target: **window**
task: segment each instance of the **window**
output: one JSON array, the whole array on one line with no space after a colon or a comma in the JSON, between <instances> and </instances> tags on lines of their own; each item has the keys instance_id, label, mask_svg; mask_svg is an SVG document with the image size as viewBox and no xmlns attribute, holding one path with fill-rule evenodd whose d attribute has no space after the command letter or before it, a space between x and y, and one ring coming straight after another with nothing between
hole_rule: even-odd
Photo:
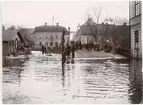
<instances>
[{"instance_id":1,"label":"window","mask_svg":"<svg viewBox=\"0 0 143 105\"><path fill-rule=\"evenodd\" d=\"M14 40L12 40L12 46L14 46Z\"/></svg>"},{"instance_id":2,"label":"window","mask_svg":"<svg viewBox=\"0 0 143 105\"><path fill-rule=\"evenodd\" d=\"M47 40L47 37L46 38Z\"/></svg>"},{"instance_id":3,"label":"window","mask_svg":"<svg viewBox=\"0 0 143 105\"><path fill-rule=\"evenodd\" d=\"M39 42L39 45L43 44L41 43L43 42Z\"/></svg>"},{"instance_id":4,"label":"window","mask_svg":"<svg viewBox=\"0 0 143 105\"><path fill-rule=\"evenodd\" d=\"M89 41L89 37L87 37L87 43Z\"/></svg>"},{"instance_id":5,"label":"window","mask_svg":"<svg viewBox=\"0 0 143 105\"><path fill-rule=\"evenodd\" d=\"M51 37L51 41L53 39L52 35Z\"/></svg>"},{"instance_id":6,"label":"window","mask_svg":"<svg viewBox=\"0 0 143 105\"><path fill-rule=\"evenodd\" d=\"M56 39L58 39L58 36L56 34Z\"/></svg>"},{"instance_id":7,"label":"window","mask_svg":"<svg viewBox=\"0 0 143 105\"><path fill-rule=\"evenodd\" d=\"M55 42L55 47L58 47L58 42Z\"/></svg>"},{"instance_id":8,"label":"window","mask_svg":"<svg viewBox=\"0 0 143 105\"><path fill-rule=\"evenodd\" d=\"M54 43L50 42L50 46L54 45L52 44Z\"/></svg>"},{"instance_id":9,"label":"window","mask_svg":"<svg viewBox=\"0 0 143 105\"><path fill-rule=\"evenodd\" d=\"M9 43L10 47L12 43L10 40Z\"/></svg>"},{"instance_id":10,"label":"window","mask_svg":"<svg viewBox=\"0 0 143 105\"><path fill-rule=\"evenodd\" d=\"M140 5L139 1L135 1L135 16L139 15L140 13Z\"/></svg>"},{"instance_id":11,"label":"window","mask_svg":"<svg viewBox=\"0 0 143 105\"><path fill-rule=\"evenodd\" d=\"M41 40L41 37L40 38Z\"/></svg>"},{"instance_id":12,"label":"window","mask_svg":"<svg viewBox=\"0 0 143 105\"><path fill-rule=\"evenodd\" d=\"M137 31L139 30L135 31L135 43L139 43L139 31Z\"/></svg>"}]
</instances>

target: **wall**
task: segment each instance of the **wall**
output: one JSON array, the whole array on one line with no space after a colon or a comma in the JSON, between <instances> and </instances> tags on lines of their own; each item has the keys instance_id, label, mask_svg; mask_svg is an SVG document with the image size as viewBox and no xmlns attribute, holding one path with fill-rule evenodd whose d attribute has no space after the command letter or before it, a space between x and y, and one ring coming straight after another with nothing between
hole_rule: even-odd
<instances>
[{"instance_id":1,"label":"wall","mask_svg":"<svg viewBox=\"0 0 143 105\"><path fill-rule=\"evenodd\" d=\"M8 46L8 42L3 41L3 46L2 44L3 50L3 57L8 56L9 52Z\"/></svg>"},{"instance_id":2,"label":"wall","mask_svg":"<svg viewBox=\"0 0 143 105\"><path fill-rule=\"evenodd\" d=\"M135 7L135 1L130 1L130 3L129 7L130 11L129 10L130 14L130 23L131 31L130 29L131 44L131 56L135 58L137 58L137 54L139 58L142 58L142 45L141 30L141 0L139 3L139 8L140 6L139 11L139 13L136 17L135 10L136 10ZM135 43L135 31L138 30L139 32L139 43ZM138 45L139 50L136 49L136 46Z\"/></svg>"},{"instance_id":3,"label":"wall","mask_svg":"<svg viewBox=\"0 0 143 105\"><path fill-rule=\"evenodd\" d=\"M135 46L135 37L134 32L137 30L139 30L139 44L138 42L139 53L138 51L139 56L138 57L141 58L142 58L142 44L141 31L141 24L136 24L138 25L131 26L131 56L135 58L137 57L137 49L136 51Z\"/></svg>"},{"instance_id":4,"label":"wall","mask_svg":"<svg viewBox=\"0 0 143 105\"><path fill-rule=\"evenodd\" d=\"M51 47L51 48L56 46L55 43L56 42L58 42L58 47L60 45L62 37L62 32L36 32L34 36L33 35L34 39L33 37L34 41L34 43L37 45L39 45L40 42L44 45L48 46L46 47ZM52 41L53 45L51 46L50 44ZM48 44L45 43L49 42L48 43ZM52 36L52 40L51 38Z\"/></svg>"},{"instance_id":5,"label":"wall","mask_svg":"<svg viewBox=\"0 0 143 105\"><path fill-rule=\"evenodd\" d=\"M15 47L16 49L20 46L18 45L21 45L21 43L18 43L21 42L20 39L17 34L15 35L13 35L15 36L11 39L14 40L14 49ZM19 41L17 42L15 41L17 39Z\"/></svg>"},{"instance_id":6,"label":"wall","mask_svg":"<svg viewBox=\"0 0 143 105\"><path fill-rule=\"evenodd\" d=\"M91 35L81 35L81 43L83 44L88 42L86 41L93 41L94 43L95 40L93 36Z\"/></svg>"}]
</instances>

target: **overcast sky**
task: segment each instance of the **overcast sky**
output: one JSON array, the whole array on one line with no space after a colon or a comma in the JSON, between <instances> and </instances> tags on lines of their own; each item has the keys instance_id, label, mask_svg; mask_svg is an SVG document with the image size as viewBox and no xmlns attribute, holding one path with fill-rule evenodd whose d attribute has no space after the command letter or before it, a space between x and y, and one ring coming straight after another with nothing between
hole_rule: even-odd
<instances>
[{"instance_id":1,"label":"overcast sky","mask_svg":"<svg viewBox=\"0 0 143 105\"><path fill-rule=\"evenodd\" d=\"M89 2L81 1L77 1L71 2L73 1L65 2L60 1L58 2L28 2L24 1L26 2L3 2L2 5L2 24L6 25L21 25L25 27L28 27L33 28L36 26L42 25L46 22L48 23L46 24L52 25L53 21L53 16L54 18L54 24L56 24L58 22L61 26L70 27L72 28L70 29L75 31L77 28L78 23L82 24L86 21L87 17L87 13L91 14L92 17L95 17L92 15L94 10L96 11L98 8L102 8L101 19L102 20L106 17L113 17L113 18L117 16L121 17L126 18L128 19L129 15L129 1L100 1L102 2L96 1Z\"/></svg>"}]
</instances>

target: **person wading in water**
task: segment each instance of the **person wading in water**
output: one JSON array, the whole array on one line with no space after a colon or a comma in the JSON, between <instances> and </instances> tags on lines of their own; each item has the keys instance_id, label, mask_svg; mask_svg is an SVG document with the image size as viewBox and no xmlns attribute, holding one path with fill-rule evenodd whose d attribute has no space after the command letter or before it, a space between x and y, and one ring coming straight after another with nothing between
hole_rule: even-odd
<instances>
[{"instance_id":1,"label":"person wading in water","mask_svg":"<svg viewBox=\"0 0 143 105\"><path fill-rule=\"evenodd\" d=\"M70 58L71 48L69 44L70 43L67 43L64 50L63 54L64 56L64 57L63 61L64 59L63 64L66 60L66 63L71 63L69 62Z\"/></svg>"},{"instance_id":2,"label":"person wading in water","mask_svg":"<svg viewBox=\"0 0 143 105\"><path fill-rule=\"evenodd\" d=\"M46 48L42 43L42 54L45 54L46 52Z\"/></svg>"}]
</instances>

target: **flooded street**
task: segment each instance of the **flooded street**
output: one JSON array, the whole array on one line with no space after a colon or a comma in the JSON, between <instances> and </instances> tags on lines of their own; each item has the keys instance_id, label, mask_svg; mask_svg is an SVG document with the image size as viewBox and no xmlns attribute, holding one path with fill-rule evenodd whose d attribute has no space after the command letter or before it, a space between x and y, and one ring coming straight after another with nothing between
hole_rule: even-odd
<instances>
[{"instance_id":1,"label":"flooded street","mask_svg":"<svg viewBox=\"0 0 143 105\"><path fill-rule=\"evenodd\" d=\"M130 103L140 103L142 99L142 62L133 60L132 61L128 60L114 60L86 59L80 60L82 59L77 59L74 64L67 64L62 68L61 61L61 55L57 54L52 54L52 56L47 56L42 54L38 52L35 52L30 55L28 59L10 59L4 62L3 73L3 83L2 87L3 95L3 103L6 104L50 104L50 103L54 104L58 103L59 104L64 103L69 104L67 103L74 104L97 104L101 103L103 104L107 103L112 104L121 103L119 104Z\"/></svg>"}]
</instances>

